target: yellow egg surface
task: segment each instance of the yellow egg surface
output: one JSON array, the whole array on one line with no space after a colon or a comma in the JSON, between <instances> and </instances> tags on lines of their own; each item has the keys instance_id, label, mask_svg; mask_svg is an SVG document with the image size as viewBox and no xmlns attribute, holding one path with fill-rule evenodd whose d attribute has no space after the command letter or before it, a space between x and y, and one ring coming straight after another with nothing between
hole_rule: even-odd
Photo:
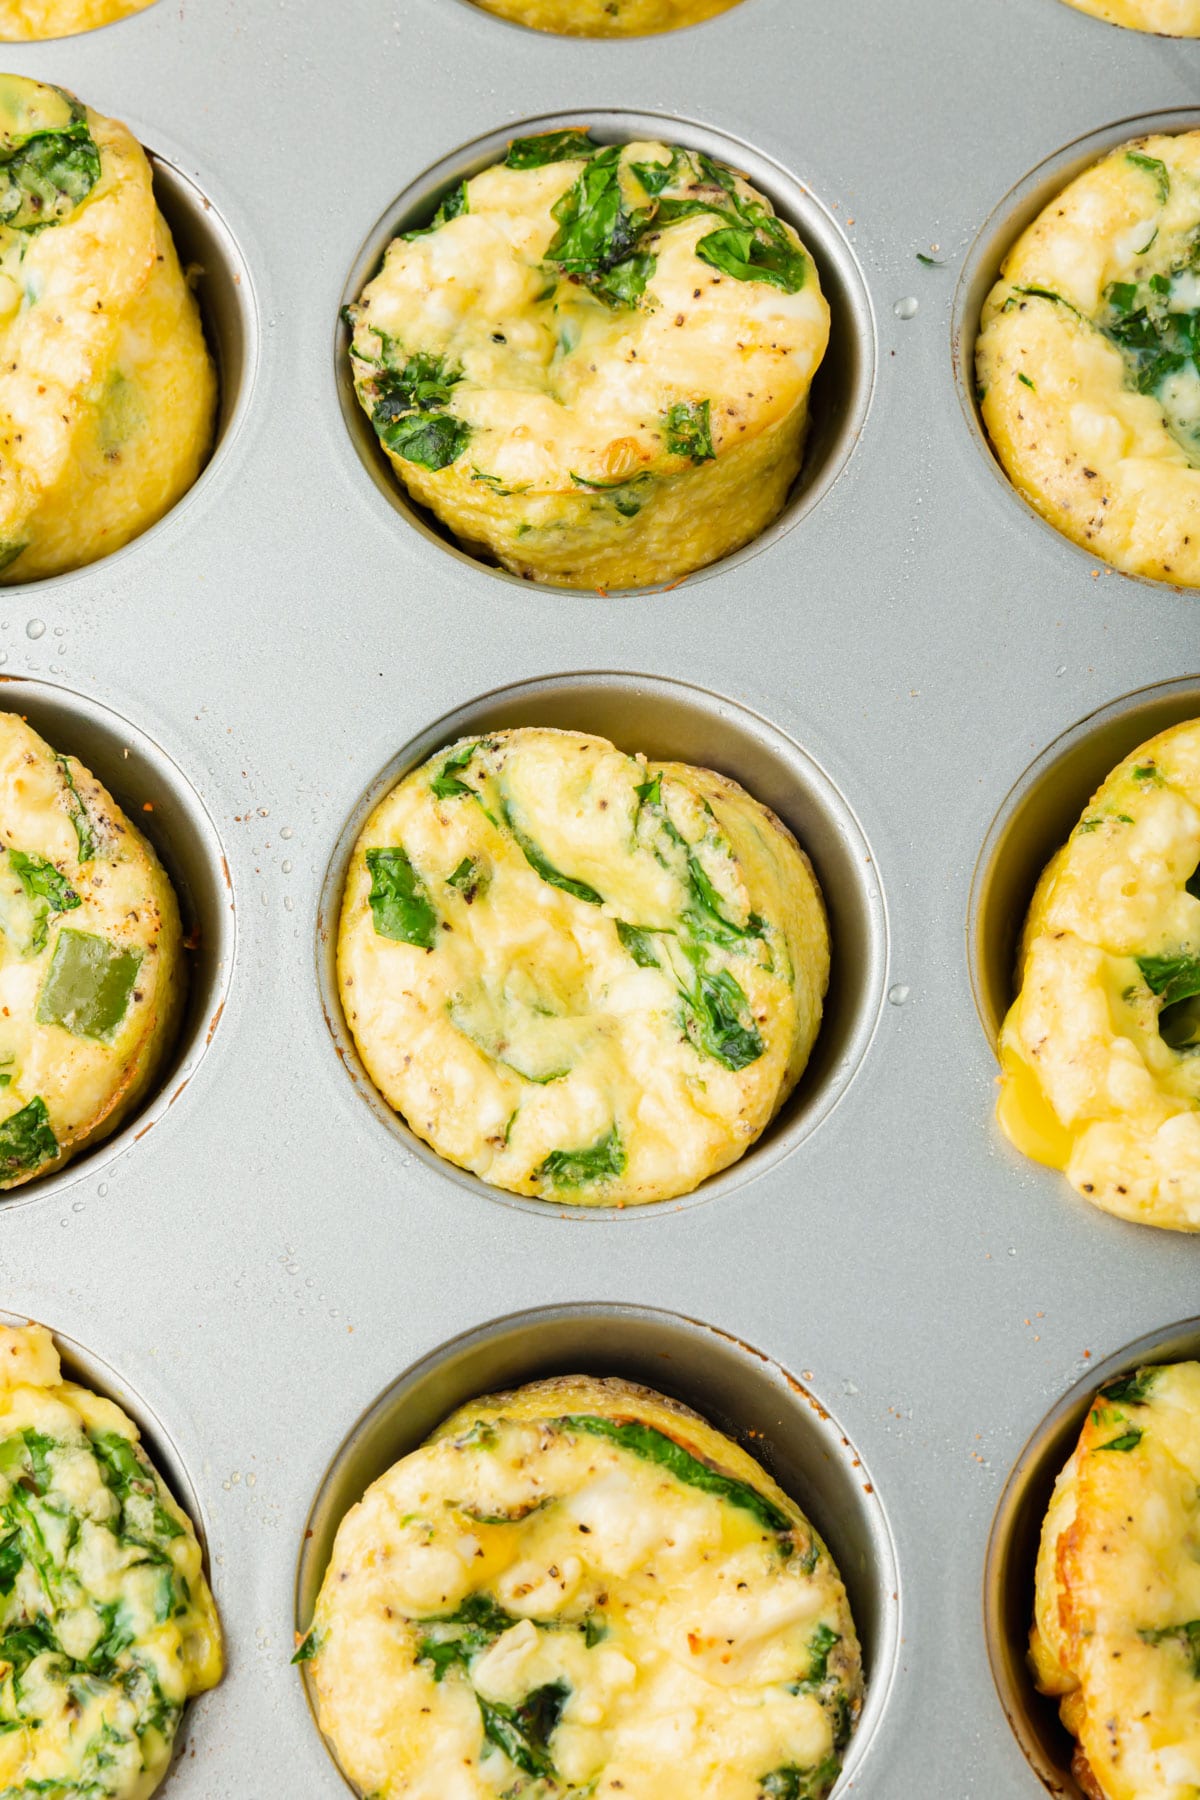
<instances>
[{"instance_id":1,"label":"yellow egg surface","mask_svg":"<svg viewBox=\"0 0 1200 1800\"><path fill-rule=\"evenodd\" d=\"M57 753L15 714L0 712L0 1188L14 1187L63 1164L89 1144L109 1134L143 1096L174 1039L186 986L177 900L153 848L124 816L101 784L73 757Z\"/></svg>"},{"instance_id":2,"label":"yellow egg surface","mask_svg":"<svg viewBox=\"0 0 1200 1800\"><path fill-rule=\"evenodd\" d=\"M1074 1774L1090 1800L1191 1800L1200 1786L1200 1567L1196 1552L1200 1486L1200 1364L1192 1361L1137 1370L1106 1385L1095 1398L1073 1455L1059 1476L1044 1525L1037 1564L1031 1663L1039 1688L1060 1700L1062 1721L1078 1742Z\"/></svg>"},{"instance_id":3,"label":"yellow egg surface","mask_svg":"<svg viewBox=\"0 0 1200 1800\"><path fill-rule=\"evenodd\" d=\"M754 539L779 512L800 467L807 425L809 388L827 346L830 316L813 263L795 233L739 175L699 153L650 141L601 147L579 129L514 140L503 162L458 185L426 228L393 240L381 269L349 311L355 391L400 479L468 548L522 576L574 587L632 587L677 579Z\"/></svg>"},{"instance_id":4,"label":"yellow egg surface","mask_svg":"<svg viewBox=\"0 0 1200 1800\"><path fill-rule=\"evenodd\" d=\"M999 1122L1016 1146L1037 1160L1064 1170L1073 1186L1093 1203L1130 1220L1185 1230L1200 1230L1200 799L1200 721L1168 729L1136 750L1105 780L1069 839L1043 872L1026 922L1020 957L1020 990L1002 1029Z\"/></svg>"},{"instance_id":5,"label":"yellow egg surface","mask_svg":"<svg viewBox=\"0 0 1200 1800\"><path fill-rule=\"evenodd\" d=\"M155 0L0 0L0 42L38 41L63 37L92 30L146 9Z\"/></svg>"},{"instance_id":6,"label":"yellow egg surface","mask_svg":"<svg viewBox=\"0 0 1200 1800\"><path fill-rule=\"evenodd\" d=\"M0 75L0 571L1 582L27 581L77 567L115 550L158 520L195 482L210 449L218 385L194 298L181 271L169 231L156 207L147 157L124 125L93 113L64 91L22 78Z\"/></svg>"},{"instance_id":7,"label":"yellow egg surface","mask_svg":"<svg viewBox=\"0 0 1200 1800\"><path fill-rule=\"evenodd\" d=\"M343 898L336 966L343 1009L365 1066L384 1097L438 1153L504 1190L576 1205L635 1204L685 1193L744 1154L795 1086L817 1034L830 965L824 906L809 862L781 821L731 780L689 765L649 763L591 735L532 728L461 740L403 779L369 816L353 852Z\"/></svg>"},{"instance_id":8,"label":"yellow egg surface","mask_svg":"<svg viewBox=\"0 0 1200 1800\"><path fill-rule=\"evenodd\" d=\"M1200 37L1200 0L1065 0L1068 5L1113 25L1169 36L1182 37Z\"/></svg>"},{"instance_id":9,"label":"yellow egg surface","mask_svg":"<svg viewBox=\"0 0 1200 1800\"><path fill-rule=\"evenodd\" d=\"M862 1702L861 1657L845 1591L830 1554L798 1508L753 1459L690 1410L625 1381L578 1377L549 1380L470 1403L374 1484L341 1524L301 1658L307 1659L321 1725L352 1783L378 1800L483 1800L619 1793L627 1800L761 1800L761 1796L826 1796Z\"/></svg>"},{"instance_id":10,"label":"yellow egg surface","mask_svg":"<svg viewBox=\"0 0 1200 1800\"><path fill-rule=\"evenodd\" d=\"M983 419L1000 461L1013 484L1052 525L1096 556L1124 571L1180 584L1200 585L1200 369L1195 350L1200 322L1200 132L1142 138L1114 151L1071 183L1017 241L984 308L976 358Z\"/></svg>"},{"instance_id":11,"label":"yellow egg surface","mask_svg":"<svg viewBox=\"0 0 1200 1800\"><path fill-rule=\"evenodd\" d=\"M223 1670L220 1627L193 1527L140 1447L136 1426L115 1403L63 1378L51 1333L34 1324L24 1327L0 1326L0 1794L15 1800L37 1794L70 1800L148 1800L166 1773L186 1701L216 1684Z\"/></svg>"},{"instance_id":12,"label":"yellow egg surface","mask_svg":"<svg viewBox=\"0 0 1200 1800\"><path fill-rule=\"evenodd\" d=\"M607 38L655 34L697 24L728 10L739 0L475 0L486 12L531 28L559 34Z\"/></svg>"}]
</instances>

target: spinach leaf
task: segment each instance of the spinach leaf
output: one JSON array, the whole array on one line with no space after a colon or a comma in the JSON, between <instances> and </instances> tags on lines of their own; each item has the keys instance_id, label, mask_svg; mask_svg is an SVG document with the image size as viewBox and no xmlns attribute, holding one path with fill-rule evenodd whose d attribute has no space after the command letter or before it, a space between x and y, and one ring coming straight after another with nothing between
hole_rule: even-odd
<instances>
[{"instance_id":1,"label":"spinach leaf","mask_svg":"<svg viewBox=\"0 0 1200 1800\"><path fill-rule=\"evenodd\" d=\"M795 1765L786 1765L762 1777L759 1788L759 1800L823 1800L835 1783L840 1772L840 1760L833 1755L818 1765L802 1768Z\"/></svg>"},{"instance_id":2,"label":"spinach leaf","mask_svg":"<svg viewBox=\"0 0 1200 1800\"><path fill-rule=\"evenodd\" d=\"M1121 1453L1127 1453L1137 1448L1144 1435L1142 1428L1134 1426L1106 1443L1095 1447L1097 1451L1111 1451Z\"/></svg>"},{"instance_id":3,"label":"spinach leaf","mask_svg":"<svg viewBox=\"0 0 1200 1800\"><path fill-rule=\"evenodd\" d=\"M136 1633L133 1619L125 1602L120 1600L111 1603L93 1602L104 1628L103 1634L82 1665L92 1674L111 1680L117 1672L117 1659L133 1643Z\"/></svg>"},{"instance_id":4,"label":"spinach leaf","mask_svg":"<svg viewBox=\"0 0 1200 1800\"><path fill-rule=\"evenodd\" d=\"M44 1101L36 1096L22 1109L0 1122L0 1184L18 1175L28 1173L58 1157L59 1148Z\"/></svg>"},{"instance_id":5,"label":"spinach leaf","mask_svg":"<svg viewBox=\"0 0 1200 1800\"><path fill-rule=\"evenodd\" d=\"M798 292L806 282L808 265L805 253L790 239L783 223L760 206L741 206L740 211L744 224L723 227L699 240L696 251L701 260L738 280L767 282L790 294Z\"/></svg>"},{"instance_id":6,"label":"spinach leaf","mask_svg":"<svg viewBox=\"0 0 1200 1800\"><path fill-rule=\"evenodd\" d=\"M671 406L663 420L668 451L672 454L690 457L693 462L715 459L716 453L712 443L710 420L710 399L696 402L680 402Z\"/></svg>"},{"instance_id":7,"label":"spinach leaf","mask_svg":"<svg viewBox=\"0 0 1200 1800\"><path fill-rule=\"evenodd\" d=\"M628 1159L615 1124L606 1134L589 1147L580 1150L553 1150L531 1174L534 1181L549 1181L555 1188L576 1188L617 1178L623 1173Z\"/></svg>"},{"instance_id":8,"label":"spinach leaf","mask_svg":"<svg viewBox=\"0 0 1200 1800\"><path fill-rule=\"evenodd\" d=\"M684 1027L687 1035L698 1050L735 1072L747 1067L764 1053L765 1045L755 1025L743 1023L742 1015L748 1010L747 997L730 971L698 969L695 989L684 995Z\"/></svg>"},{"instance_id":9,"label":"spinach leaf","mask_svg":"<svg viewBox=\"0 0 1200 1800\"><path fill-rule=\"evenodd\" d=\"M631 210L625 203L620 180L621 146L610 146L591 159L570 188L551 209L559 228L546 251L546 262L590 290L606 303L615 306L634 306L655 268L655 257L639 251L639 238L653 215L653 208Z\"/></svg>"},{"instance_id":10,"label":"spinach leaf","mask_svg":"<svg viewBox=\"0 0 1200 1800\"><path fill-rule=\"evenodd\" d=\"M1139 1370L1134 1374L1116 1378L1100 1390L1100 1398L1113 1405L1144 1405L1160 1370L1153 1367Z\"/></svg>"},{"instance_id":11,"label":"spinach leaf","mask_svg":"<svg viewBox=\"0 0 1200 1800\"><path fill-rule=\"evenodd\" d=\"M566 1683L560 1680L536 1689L520 1704L513 1707L487 1701L481 1694L476 1694L486 1738L501 1749L514 1765L530 1775L555 1782L558 1775L549 1753L549 1740L557 1726L565 1703L571 1691Z\"/></svg>"},{"instance_id":12,"label":"spinach leaf","mask_svg":"<svg viewBox=\"0 0 1200 1800\"><path fill-rule=\"evenodd\" d=\"M19 1531L15 1531L0 1541L0 1597L5 1597L12 1593L18 1575L24 1564L25 1558Z\"/></svg>"},{"instance_id":13,"label":"spinach leaf","mask_svg":"<svg viewBox=\"0 0 1200 1800\"><path fill-rule=\"evenodd\" d=\"M300 1665L313 1659L319 1652L322 1646L320 1635L316 1630L311 1627L289 1661L293 1665Z\"/></svg>"},{"instance_id":14,"label":"spinach leaf","mask_svg":"<svg viewBox=\"0 0 1200 1800\"><path fill-rule=\"evenodd\" d=\"M629 167L648 194L657 197L664 189L678 178L682 160L680 151L675 149L667 163L630 163ZM655 214L655 224L659 224L659 215Z\"/></svg>"},{"instance_id":15,"label":"spinach leaf","mask_svg":"<svg viewBox=\"0 0 1200 1800\"><path fill-rule=\"evenodd\" d=\"M426 895L424 885L402 846L391 846L366 850L365 859L372 881L369 899L376 933L393 941L408 943L431 951L436 941L438 918Z\"/></svg>"},{"instance_id":16,"label":"spinach leaf","mask_svg":"<svg viewBox=\"0 0 1200 1800\"><path fill-rule=\"evenodd\" d=\"M27 854L11 848L8 853L9 862L33 908L34 923L31 947L34 952L42 950L46 945L50 916L80 907L81 899L53 863L35 854Z\"/></svg>"},{"instance_id":17,"label":"spinach leaf","mask_svg":"<svg viewBox=\"0 0 1200 1800\"><path fill-rule=\"evenodd\" d=\"M588 884L563 874L550 863L536 843L522 832L513 819L510 807L505 803L503 810L504 821L527 862L544 881L586 903L596 905L603 905L603 896Z\"/></svg>"},{"instance_id":18,"label":"spinach leaf","mask_svg":"<svg viewBox=\"0 0 1200 1800\"><path fill-rule=\"evenodd\" d=\"M385 426L378 434L387 449L403 459L435 472L453 463L462 455L471 438L471 425L444 413L424 415L417 413L405 416Z\"/></svg>"},{"instance_id":19,"label":"spinach leaf","mask_svg":"<svg viewBox=\"0 0 1200 1800\"><path fill-rule=\"evenodd\" d=\"M621 921L616 921L616 929L620 943L628 952L639 967L648 968L656 968L661 966L653 947L652 939L655 934L646 928L636 927Z\"/></svg>"},{"instance_id":20,"label":"spinach leaf","mask_svg":"<svg viewBox=\"0 0 1200 1800\"><path fill-rule=\"evenodd\" d=\"M62 1654L49 1620L42 1614L34 1619L8 1631L0 1639L0 1662L10 1664L15 1676L19 1678L34 1659L47 1652L57 1655Z\"/></svg>"},{"instance_id":21,"label":"spinach leaf","mask_svg":"<svg viewBox=\"0 0 1200 1800\"><path fill-rule=\"evenodd\" d=\"M823 1622L816 1628L809 1641L810 1662L806 1675L797 1683L796 1692L812 1692L819 1688L828 1678L828 1663L831 1652L840 1641L840 1635Z\"/></svg>"},{"instance_id":22,"label":"spinach leaf","mask_svg":"<svg viewBox=\"0 0 1200 1800\"><path fill-rule=\"evenodd\" d=\"M694 1456L674 1439L654 1427L635 1420L624 1420L586 1414L564 1416L552 1422L565 1430L587 1433L615 1443L644 1460L664 1468L682 1483L713 1495L727 1503L748 1512L769 1532L790 1536L794 1522L782 1509L747 1483L726 1475Z\"/></svg>"},{"instance_id":23,"label":"spinach leaf","mask_svg":"<svg viewBox=\"0 0 1200 1800\"><path fill-rule=\"evenodd\" d=\"M1171 189L1170 178L1166 165L1161 159L1152 157L1138 151L1130 151L1125 154L1127 162L1151 175L1156 184L1157 196L1160 205L1165 205L1169 198Z\"/></svg>"},{"instance_id":24,"label":"spinach leaf","mask_svg":"<svg viewBox=\"0 0 1200 1800\"><path fill-rule=\"evenodd\" d=\"M134 1511L143 1519L145 1503L152 1502L151 1522L154 1540L164 1543L183 1535L184 1529L161 1504L155 1479L149 1465L142 1460L134 1443L118 1432L89 1432L89 1438L104 1481L117 1497L121 1507L123 1532L127 1540L146 1546L146 1534L135 1533L126 1514L132 1500Z\"/></svg>"},{"instance_id":25,"label":"spinach leaf","mask_svg":"<svg viewBox=\"0 0 1200 1800\"><path fill-rule=\"evenodd\" d=\"M464 179L445 196L428 225L402 234L405 241L413 241L433 232L452 219L470 211L467 183Z\"/></svg>"},{"instance_id":26,"label":"spinach leaf","mask_svg":"<svg viewBox=\"0 0 1200 1800\"><path fill-rule=\"evenodd\" d=\"M519 1621L503 1609L487 1594L476 1593L469 1596L454 1613L435 1617L421 1622L423 1629L417 1645L417 1661L431 1667L435 1682L440 1683L452 1668L459 1667L468 1671L472 1661Z\"/></svg>"},{"instance_id":27,"label":"spinach leaf","mask_svg":"<svg viewBox=\"0 0 1200 1800\"><path fill-rule=\"evenodd\" d=\"M444 359L428 353L418 353L408 358L398 369L385 365L374 381L378 397L372 417L377 429L412 411L429 411L448 404L455 386L463 379L463 371L447 364Z\"/></svg>"},{"instance_id":28,"label":"spinach leaf","mask_svg":"<svg viewBox=\"0 0 1200 1800\"><path fill-rule=\"evenodd\" d=\"M510 144L504 166L516 170L531 170L566 160L590 156L599 147L588 131L575 128L567 128L513 140Z\"/></svg>"},{"instance_id":29,"label":"spinach leaf","mask_svg":"<svg viewBox=\"0 0 1200 1800\"><path fill-rule=\"evenodd\" d=\"M1038 285L1016 285L1012 291L1016 295L1041 298L1063 307L1078 318L1083 318L1078 309L1057 292ZM1006 302L1006 307L1012 302Z\"/></svg>"},{"instance_id":30,"label":"spinach leaf","mask_svg":"<svg viewBox=\"0 0 1200 1800\"><path fill-rule=\"evenodd\" d=\"M1175 1643L1190 1661L1193 1678L1200 1681L1200 1620L1194 1620L1184 1623L1158 1628L1139 1629L1138 1636L1144 1642L1155 1647L1170 1642Z\"/></svg>"},{"instance_id":31,"label":"spinach leaf","mask_svg":"<svg viewBox=\"0 0 1200 1800\"><path fill-rule=\"evenodd\" d=\"M14 130L0 137L0 223L18 231L34 231L63 222L87 197L101 176L101 157L87 124L85 107L61 90L54 90L66 104L67 123L56 129Z\"/></svg>"},{"instance_id":32,"label":"spinach leaf","mask_svg":"<svg viewBox=\"0 0 1200 1800\"><path fill-rule=\"evenodd\" d=\"M431 781L431 790L438 798L445 799L465 795L478 799L477 791L459 778L459 771L466 768L481 745L476 741L460 747L442 764L438 774Z\"/></svg>"},{"instance_id":33,"label":"spinach leaf","mask_svg":"<svg viewBox=\"0 0 1200 1800\"><path fill-rule=\"evenodd\" d=\"M432 353L418 352L397 365L392 341L383 337L385 361L366 388L373 401L370 420L382 444L398 456L435 471L458 459L471 438L471 425L440 410L451 401L453 390L463 379L463 372Z\"/></svg>"},{"instance_id":34,"label":"spinach leaf","mask_svg":"<svg viewBox=\"0 0 1200 1800\"><path fill-rule=\"evenodd\" d=\"M1180 953L1176 955L1138 957L1134 959L1148 987L1163 1000L1164 1008L1200 994L1200 957Z\"/></svg>"},{"instance_id":35,"label":"spinach leaf","mask_svg":"<svg viewBox=\"0 0 1200 1800\"><path fill-rule=\"evenodd\" d=\"M88 811L78 792L69 756L59 755L56 760L67 789L67 809L76 835L80 864L96 859L98 846L96 834Z\"/></svg>"},{"instance_id":36,"label":"spinach leaf","mask_svg":"<svg viewBox=\"0 0 1200 1800\"><path fill-rule=\"evenodd\" d=\"M488 875L482 865L474 858L467 856L462 859L455 869L447 878L447 885L453 887L461 894L465 904L469 906L488 885Z\"/></svg>"}]
</instances>

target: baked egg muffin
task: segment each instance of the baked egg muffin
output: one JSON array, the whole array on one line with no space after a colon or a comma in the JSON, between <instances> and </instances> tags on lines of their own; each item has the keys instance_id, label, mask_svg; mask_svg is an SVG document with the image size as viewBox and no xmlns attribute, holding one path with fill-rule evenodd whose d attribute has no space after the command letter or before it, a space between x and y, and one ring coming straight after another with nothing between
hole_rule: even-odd
<instances>
[{"instance_id":1,"label":"baked egg muffin","mask_svg":"<svg viewBox=\"0 0 1200 1800\"><path fill-rule=\"evenodd\" d=\"M559 34L606 38L655 34L699 23L730 9L739 0L476 0L476 4L494 15L531 28Z\"/></svg>"},{"instance_id":2,"label":"baked egg muffin","mask_svg":"<svg viewBox=\"0 0 1200 1800\"><path fill-rule=\"evenodd\" d=\"M1197 1494L1200 1489L1200 1364L1189 1362L1136 1370L1101 1389L1085 1421L1077 1448L1059 1477L1044 1525L1037 1564L1035 1618L1029 1659L1040 1691L1059 1699L1062 1721L1077 1742L1072 1772L1089 1800L1190 1800L1200 1787L1200 1567L1195 1552Z\"/></svg>"},{"instance_id":3,"label":"baked egg muffin","mask_svg":"<svg viewBox=\"0 0 1200 1800\"><path fill-rule=\"evenodd\" d=\"M799 1509L753 1459L688 1408L624 1381L577 1376L544 1381L464 1405L429 1441L386 1472L341 1522L310 1628L296 1656L307 1662L320 1725L351 1783L375 1800L484 1800L620 1793L628 1800L823 1800L833 1786L863 1699L861 1656L844 1587L827 1549Z\"/></svg>"},{"instance_id":4,"label":"baked egg muffin","mask_svg":"<svg viewBox=\"0 0 1200 1800\"><path fill-rule=\"evenodd\" d=\"M427 225L395 239L356 304L346 309L355 392L402 484L472 551L524 577L571 587L631 587L674 580L745 545L777 516L799 471L808 423L808 395L829 337L829 311L811 258L794 231L740 175L698 151L651 142L599 145L583 130L568 129L512 141L504 161L452 189Z\"/></svg>"},{"instance_id":5,"label":"baked egg muffin","mask_svg":"<svg viewBox=\"0 0 1200 1800\"><path fill-rule=\"evenodd\" d=\"M1039 880L1026 923L1019 958L1019 992L1002 1029L999 1122L1015 1146L1034 1159L1065 1171L1073 1187L1094 1204L1130 1220L1187 1231L1200 1227L1200 723L1190 720L1143 744L1111 773Z\"/></svg>"},{"instance_id":6,"label":"baked egg muffin","mask_svg":"<svg viewBox=\"0 0 1200 1800\"><path fill-rule=\"evenodd\" d=\"M0 1793L12 1800L147 1800L164 1780L187 1699L215 1685L222 1673L221 1632L193 1527L140 1447L136 1426L116 1404L63 1377L51 1333L33 1324L23 1328L0 1325Z\"/></svg>"},{"instance_id":7,"label":"baked egg muffin","mask_svg":"<svg viewBox=\"0 0 1200 1800\"><path fill-rule=\"evenodd\" d=\"M1200 131L1142 138L1113 151L1069 185L1017 241L984 308L977 348L977 377L984 423L1004 470L1023 496L1056 528L1095 555L1125 572L1190 586L1200 580Z\"/></svg>"},{"instance_id":8,"label":"baked egg muffin","mask_svg":"<svg viewBox=\"0 0 1200 1800\"><path fill-rule=\"evenodd\" d=\"M124 125L96 114L63 90L7 74L0 88L0 582L21 582L79 567L118 548L157 521L196 480L211 447L218 384L195 302L156 204L147 157Z\"/></svg>"},{"instance_id":9,"label":"baked egg muffin","mask_svg":"<svg viewBox=\"0 0 1200 1800\"><path fill-rule=\"evenodd\" d=\"M1200 37L1200 0L1065 0L1068 5L1113 25L1174 37Z\"/></svg>"},{"instance_id":10,"label":"baked egg muffin","mask_svg":"<svg viewBox=\"0 0 1200 1800\"><path fill-rule=\"evenodd\" d=\"M0 0L0 42L38 41L63 37L92 30L146 9L155 0Z\"/></svg>"},{"instance_id":11,"label":"baked egg muffin","mask_svg":"<svg viewBox=\"0 0 1200 1800\"><path fill-rule=\"evenodd\" d=\"M336 967L343 1010L366 1069L385 1099L440 1155L507 1191L575 1205L628 1205L681 1195L743 1155L798 1082L817 1034L830 966L824 903L808 860L782 822L734 782L709 770L627 755L599 736L531 727L458 741L403 779L371 813L352 852L341 913Z\"/></svg>"},{"instance_id":12,"label":"baked egg muffin","mask_svg":"<svg viewBox=\"0 0 1200 1800\"><path fill-rule=\"evenodd\" d=\"M0 712L0 1190L14 1187L59 1166L113 1131L145 1094L176 1034L186 982L177 900L155 852L96 779L73 757L55 753L18 715Z\"/></svg>"}]
</instances>

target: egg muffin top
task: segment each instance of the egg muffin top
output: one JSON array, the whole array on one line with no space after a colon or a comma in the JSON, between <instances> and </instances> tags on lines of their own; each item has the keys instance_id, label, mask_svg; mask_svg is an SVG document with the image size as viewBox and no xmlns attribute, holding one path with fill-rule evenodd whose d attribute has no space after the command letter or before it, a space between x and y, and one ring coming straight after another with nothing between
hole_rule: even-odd
<instances>
[{"instance_id":1,"label":"egg muffin top","mask_svg":"<svg viewBox=\"0 0 1200 1800\"><path fill-rule=\"evenodd\" d=\"M93 30L144 10L155 0L0 0L0 42L40 41L64 37Z\"/></svg>"},{"instance_id":2,"label":"egg muffin top","mask_svg":"<svg viewBox=\"0 0 1200 1800\"><path fill-rule=\"evenodd\" d=\"M1136 30L1174 37L1200 37L1200 0L1066 0L1067 4L1110 24Z\"/></svg>"},{"instance_id":3,"label":"egg muffin top","mask_svg":"<svg viewBox=\"0 0 1200 1800\"><path fill-rule=\"evenodd\" d=\"M606 38L654 34L697 24L728 10L740 0L474 0L484 10L527 27L558 34Z\"/></svg>"},{"instance_id":4,"label":"egg muffin top","mask_svg":"<svg viewBox=\"0 0 1200 1800\"><path fill-rule=\"evenodd\" d=\"M846 1593L828 1550L800 1511L752 1458L688 1409L622 1381L569 1376L470 1403L373 1485L340 1525L310 1631L302 1644L323 1728L351 1782L380 1800L489 1800L498 1793L538 1800L569 1793L620 1792L629 1800L822 1800L834 1784L862 1699L861 1657Z\"/></svg>"}]
</instances>

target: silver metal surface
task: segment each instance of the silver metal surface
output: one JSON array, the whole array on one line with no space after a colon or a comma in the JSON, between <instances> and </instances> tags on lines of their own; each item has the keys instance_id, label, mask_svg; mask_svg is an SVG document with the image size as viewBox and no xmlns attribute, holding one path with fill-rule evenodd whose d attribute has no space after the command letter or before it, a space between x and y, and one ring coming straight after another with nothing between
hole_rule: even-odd
<instances>
[{"instance_id":1,"label":"silver metal surface","mask_svg":"<svg viewBox=\"0 0 1200 1800\"><path fill-rule=\"evenodd\" d=\"M305 1526L340 1443L381 1394L399 1452L436 1396L510 1368L507 1329L456 1341L511 1312L551 1311L520 1326L522 1368L582 1363L644 1367L647 1308L677 1316L674 1360L661 1382L747 1431L772 1407L772 1445L846 1555L875 1651L873 1715L844 1789L868 1800L1033 1800L1043 1789L996 1692L988 1643L1015 1723L1056 1781L1062 1746L1017 1681L1030 1568L1007 1508L987 1564L992 1517L1023 1443L1065 1447L1059 1404L1122 1348L1194 1314L1199 1244L1104 1217L1003 1144L991 1121L995 1059L971 995L995 1018L1012 925L1051 830L1141 723L1179 715L1139 692L1200 667L1196 598L1110 573L1037 522L980 451L956 338L1050 159L1128 120L1196 106L1200 48L1107 29L1054 0L750 1L693 32L605 45L532 36L452 0L163 0L146 13L89 37L8 49L8 67L60 83L130 123L161 159L160 187L202 290L226 378L224 439L204 479L156 531L91 570L0 594L1 694L104 774L129 738L137 763L121 796L171 799L150 825L202 924L198 990L180 1069L132 1131L0 1209L0 1306L63 1331L128 1389L199 1507L231 1653L226 1682L194 1710L169 1800L337 1800L346 1790L314 1728L290 1654ZM333 1053L322 1003L321 895L348 822L378 776L530 682L529 706L570 701L562 676L591 671L579 698L631 750L681 731L702 761L749 756L846 901L835 954L862 1004L832 1009L854 1076L811 1128L791 1129L832 1069L819 1061L795 1111L708 1203L581 1225L549 1208L497 1204L381 1124ZM379 490L344 419L333 360L338 305L386 222L478 154L478 141L545 114L611 121L618 111L680 118L679 136L732 139L844 288L816 452L846 466L816 504L746 554L670 592L606 599L515 583L448 549ZM853 1566L862 1510L835 1447L828 1481L779 1368L838 1419L874 1486L865 1575ZM1043 752L1099 709L1063 746L1071 795L1032 802ZM900 1575L888 1599L886 1544Z\"/></svg>"}]
</instances>

